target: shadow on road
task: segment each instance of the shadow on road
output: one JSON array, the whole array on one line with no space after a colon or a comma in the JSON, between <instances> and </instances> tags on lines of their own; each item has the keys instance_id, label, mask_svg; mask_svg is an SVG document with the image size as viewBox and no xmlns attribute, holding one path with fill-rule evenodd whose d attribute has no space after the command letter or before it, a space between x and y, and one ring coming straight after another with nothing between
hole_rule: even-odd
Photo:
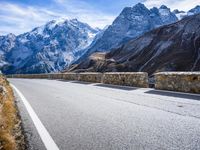
<instances>
[{"instance_id":1,"label":"shadow on road","mask_svg":"<svg viewBox=\"0 0 200 150\"><path fill-rule=\"evenodd\" d=\"M71 82L72 81L61 79L57 79L57 81L67 82Z\"/></svg>"},{"instance_id":2,"label":"shadow on road","mask_svg":"<svg viewBox=\"0 0 200 150\"><path fill-rule=\"evenodd\" d=\"M80 81L67 80L61 79L57 79L57 81L67 82L72 83L81 84L88 85L93 83Z\"/></svg>"},{"instance_id":3,"label":"shadow on road","mask_svg":"<svg viewBox=\"0 0 200 150\"><path fill-rule=\"evenodd\" d=\"M70 83L82 84L86 85L93 84L89 82L77 81L71 81Z\"/></svg>"},{"instance_id":4,"label":"shadow on road","mask_svg":"<svg viewBox=\"0 0 200 150\"><path fill-rule=\"evenodd\" d=\"M97 84L93 86L103 87L116 89L125 90L129 91L138 89L139 88L125 86L112 85L104 84Z\"/></svg>"},{"instance_id":5,"label":"shadow on road","mask_svg":"<svg viewBox=\"0 0 200 150\"><path fill-rule=\"evenodd\" d=\"M145 92L145 93L157 95L165 96L174 97L187 99L196 100L200 101L200 94L199 96L197 95L192 95L185 93L173 93L169 91L161 91L152 90Z\"/></svg>"}]
</instances>

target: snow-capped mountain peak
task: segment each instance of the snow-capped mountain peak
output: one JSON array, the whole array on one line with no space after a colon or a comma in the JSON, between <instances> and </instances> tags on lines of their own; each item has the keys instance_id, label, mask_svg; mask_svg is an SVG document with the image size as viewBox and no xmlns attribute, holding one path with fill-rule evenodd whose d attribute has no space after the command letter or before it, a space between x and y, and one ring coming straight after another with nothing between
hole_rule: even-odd
<instances>
[{"instance_id":1,"label":"snow-capped mountain peak","mask_svg":"<svg viewBox=\"0 0 200 150\"><path fill-rule=\"evenodd\" d=\"M40 73L60 71L70 64L76 58L78 54L83 52L91 43L95 37L99 30L94 29L87 24L81 22L76 19L67 20L61 19L58 21L54 20L47 23L39 27L35 28L31 31L17 36L12 35L8 35L4 37L0 37L0 51L3 50L5 51L0 56L2 59L1 63L7 62L7 66L2 68L3 72L8 73L36 73L36 72Z\"/></svg>"},{"instance_id":2,"label":"snow-capped mountain peak","mask_svg":"<svg viewBox=\"0 0 200 150\"><path fill-rule=\"evenodd\" d=\"M16 38L16 36L14 34L10 33L7 35L6 36L7 38L12 39Z\"/></svg>"},{"instance_id":3,"label":"snow-capped mountain peak","mask_svg":"<svg viewBox=\"0 0 200 150\"><path fill-rule=\"evenodd\" d=\"M176 22L178 20L174 13L171 12L170 9L165 6L161 6L161 8L157 8L149 9L143 4L139 3L132 7L128 7L124 8L122 12L120 14L113 22L113 24L108 27L101 35L98 39L95 39L95 40L88 50L78 61L79 63L81 59L83 60L91 54L95 52L104 52L109 51L113 48L115 48L131 39L136 38L149 31L160 26Z\"/></svg>"},{"instance_id":4,"label":"snow-capped mountain peak","mask_svg":"<svg viewBox=\"0 0 200 150\"><path fill-rule=\"evenodd\" d=\"M200 13L200 6L198 6L188 12L184 12L177 10L172 12L167 6L163 5L161 7L149 9L143 4L139 3L132 7L126 7L113 22L113 23L102 30L90 27L87 23L84 23L76 19L71 19L61 18L57 20L53 20L39 27L35 28L31 31L17 36L10 34L6 36L0 36L0 69L2 69L4 73L38 73L55 72L60 71L69 66L73 62L78 59L78 61L83 61L90 55L95 52L108 52L112 49L118 47L126 42L137 38L145 33L150 31L158 27L176 22L177 21L185 16Z\"/></svg>"},{"instance_id":5,"label":"snow-capped mountain peak","mask_svg":"<svg viewBox=\"0 0 200 150\"><path fill-rule=\"evenodd\" d=\"M164 16L168 16L171 12L170 10L167 6L163 5L159 8L159 13Z\"/></svg>"},{"instance_id":6,"label":"snow-capped mountain peak","mask_svg":"<svg viewBox=\"0 0 200 150\"><path fill-rule=\"evenodd\" d=\"M188 11L187 15L189 16L192 15L200 13L200 6L198 4L196 7Z\"/></svg>"},{"instance_id":7,"label":"snow-capped mountain peak","mask_svg":"<svg viewBox=\"0 0 200 150\"><path fill-rule=\"evenodd\" d=\"M159 9L170 9L165 5L161 5Z\"/></svg>"},{"instance_id":8,"label":"snow-capped mountain peak","mask_svg":"<svg viewBox=\"0 0 200 150\"><path fill-rule=\"evenodd\" d=\"M132 8L133 11L137 12L144 13L148 11L147 7L143 4L141 3L137 3L139 4L134 5Z\"/></svg>"}]
</instances>

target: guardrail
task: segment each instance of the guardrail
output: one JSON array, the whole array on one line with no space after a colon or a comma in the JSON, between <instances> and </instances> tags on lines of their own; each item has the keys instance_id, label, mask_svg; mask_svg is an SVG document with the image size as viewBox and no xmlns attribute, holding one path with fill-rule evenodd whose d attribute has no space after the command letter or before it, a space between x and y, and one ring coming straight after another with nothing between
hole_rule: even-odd
<instances>
[{"instance_id":1,"label":"guardrail","mask_svg":"<svg viewBox=\"0 0 200 150\"><path fill-rule=\"evenodd\" d=\"M147 88L149 87L148 78L148 74L144 72L129 73L125 72L118 72L120 73L115 72L113 73L104 73L103 76L103 83L106 84L123 85L127 86L142 87Z\"/></svg>"},{"instance_id":2,"label":"guardrail","mask_svg":"<svg viewBox=\"0 0 200 150\"><path fill-rule=\"evenodd\" d=\"M149 87L148 74L144 72L120 72L100 73L89 72L85 73L68 73L62 74L64 73L54 74L35 74L25 75L21 74L15 75L9 75L6 77L13 78L27 78L52 79L74 80L80 81L109 84L119 85L132 86L137 87L148 88ZM195 93L200 93L200 72L160 72L162 73L158 73L154 74L154 79L150 79L154 82L156 89L165 90L184 92Z\"/></svg>"},{"instance_id":3,"label":"guardrail","mask_svg":"<svg viewBox=\"0 0 200 150\"><path fill-rule=\"evenodd\" d=\"M111 84L120 85L131 86L147 88L148 86L148 74L144 72L135 72L117 73L118 72L112 73L100 73L89 72L85 73L68 73L62 74L64 73L54 74L21 74L11 75L7 75L8 78L29 78L36 79L34 78L43 79L54 79L73 80L89 82L98 83Z\"/></svg>"},{"instance_id":4,"label":"guardrail","mask_svg":"<svg viewBox=\"0 0 200 150\"><path fill-rule=\"evenodd\" d=\"M196 93L200 93L200 72L163 72L155 74L155 87L156 89L167 90L174 91L185 92Z\"/></svg>"}]
</instances>

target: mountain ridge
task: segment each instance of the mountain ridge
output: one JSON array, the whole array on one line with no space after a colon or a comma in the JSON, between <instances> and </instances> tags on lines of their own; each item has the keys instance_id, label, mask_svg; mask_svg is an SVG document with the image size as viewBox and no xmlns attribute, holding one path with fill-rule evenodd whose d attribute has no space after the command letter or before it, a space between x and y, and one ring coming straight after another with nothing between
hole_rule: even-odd
<instances>
[{"instance_id":1,"label":"mountain ridge","mask_svg":"<svg viewBox=\"0 0 200 150\"><path fill-rule=\"evenodd\" d=\"M114 48L119 48L123 44L140 36L154 29L167 24L171 24L178 21L178 18L181 19L180 13L184 12L176 10L172 12L167 6L163 5L158 8L154 7L149 9L143 4L139 3L132 7L126 7L113 22L113 24L102 30L96 28L94 29L87 24L81 22L76 19L64 20L65 19L57 20L53 20L40 27L36 27L31 31L17 36L13 34L9 34L5 36L0 36L0 69L4 73L8 74L19 73L40 73L59 72L67 68L71 65L82 63L94 53L99 52L108 52ZM190 15L200 12L200 6L197 6L190 10Z\"/></svg>"},{"instance_id":2,"label":"mountain ridge","mask_svg":"<svg viewBox=\"0 0 200 150\"><path fill-rule=\"evenodd\" d=\"M200 36L200 14L196 14L198 15L189 16L175 23L168 25L163 26L146 33L136 39L130 41L115 50L114 48L111 52L103 54L105 59L96 59L93 53L93 57L88 59L74 67L69 71L82 72L87 71L108 72L117 71L121 72L128 71L141 71L148 72L150 75L156 72L165 71L200 71L200 42L199 44Z\"/></svg>"},{"instance_id":3,"label":"mountain ridge","mask_svg":"<svg viewBox=\"0 0 200 150\"><path fill-rule=\"evenodd\" d=\"M178 21L178 19L170 10L170 9L163 5L159 8L153 7L155 8L149 9L143 4L139 3L132 7L125 7L120 14L113 22L113 24L108 27L104 32L101 38L96 41L95 45L88 50L76 63L78 63L85 59L87 57L94 52L103 52L108 51L113 48L119 46L125 42L126 42L131 39L141 35L146 32L163 25L172 23Z\"/></svg>"},{"instance_id":4,"label":"mountain ridge","mask_svg":"<svg viewBox=\"0 0 200 150\"><path fill-rule=\"evenodd\" d=\"M44 73L51 72L55 72L63 70L67 64L71 62L75 57L74 53L77 53L85 49L93 40L95 36L99 31L99 30L94 29L87 24L80 22L76 19L70 20L63 20L62 22L58 22L54 20L49 22L42 26L34 28L32 31L16 36L12 34L13 37L10 35L3 37L0 43L1 53L1 64L3 64L2 70L6 73L31 73L40 72ZM8 45L12 45L12 47Z\"/></svg>"}]
</instances>

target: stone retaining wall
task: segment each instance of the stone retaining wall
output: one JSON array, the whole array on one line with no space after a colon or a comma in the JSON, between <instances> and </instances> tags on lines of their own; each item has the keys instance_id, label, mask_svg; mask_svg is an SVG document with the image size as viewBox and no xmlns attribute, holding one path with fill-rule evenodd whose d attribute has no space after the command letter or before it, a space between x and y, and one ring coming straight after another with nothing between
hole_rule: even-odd
<instances>
[{"instance_id":1,"label":"stone retaining wall","mask_svg":"<svg viewBox=\"0 0 200 150\"><path fill-rule=\"evenodd\" d=\"M89 72L85 73L80 73L52 74L43 74L15 75L9 75L6 77L10 78L14 77L15 78L30 78L51 79L55 79L72 80L89 82L98 83L121 85L139 87L147 88L149 87L148 78L148 74L143 72L123 72L101 73L92 73ZM200 72L161 72L163 73L159 73L155 74L155 87L156 89L167 90L184 92L199 93L200 93Z\"/></svg>"},{"instance_id":2,"label":"stone retaining wall","mask_svg":"<svg viewBox=\"0 0 200 150\"><path fill-rule=\"evenodd\" d=\"M149 87L148 80L148 74L143 72L131 73L122 72L120 73L105 73L103 76L103 83L106 84L123 85L127 86L142 87L147 88Z\"/></svg>"},{"instance_id":3,"label":"stone retaining wall","mask_svg":"<svg viewBox=\"0 0 200 150\"><path fill-rule=\"evenodd\" d=\"M79 76L78 80L81 81L90 82L97 83L101 83L102 82L102 78L103 74L101 73L81 73L77 75Z\"/></svg>"},{"instance_id":4,"label":"stone retaining wall","mask_svg":"<svg viewBox=\"0 0 200 150\"><path fill-rule=\"evenodd\" d=\"M63 74L58 74L54 73L56 74L49 74L48 78L51 79L63 79Z\"/></svg>"},{"instance_id":5,"label":"stone retaining wall","mask_svg":"<svg viewBox=\"0 0 200 150\"><path fill-rule=\"evenodd\" d=\"M79 77L77 73L65 73L67 74L63 74L63 80L78 80Z\"/></svg>"},{"instance_id":6,"label":"stone retaining wall","mask_svg":"<svg viewBox=\"0 0 200 150\"><path fill-rule=\"evenodd\" d=\"M200 72L162 72L164 73L159 73L155 74L155 87L156 89L167 90L176 91L185 92L196 93L200 93Z\"/></svg>"},{"instance_id":7,"label":"stone retaining wall","mask_svg":"<svg viewBox=\"0 0 200 150\"><path fill-rule=\"evenodd\" d=\"M148 87L148 74L146 73L141 73L143 72L137 73L130 72L128 73L116 73L118 72L112 73L93 73L95 72L89 73L75 73L57 74L42 74L24 75L9 75L6 77L11 78L28 78L51 79L55 79L72 80L83 81L87 82L100 83L109 84L122 85L140 87L144 87L144 88Z\"/></svg>"},{"instance_id":8,"label":"stone retaining wall","mask_svg":"<svg viewBox=\"0 0 200 150\"><path fill-rule=\"evenodd\" d=\"M27 79L28 78L36 78L34 79L38 78L43 79L47 79L48 78L48 74L34 74L32 75L25 75Z\"/></svg>"}]
</instances>

